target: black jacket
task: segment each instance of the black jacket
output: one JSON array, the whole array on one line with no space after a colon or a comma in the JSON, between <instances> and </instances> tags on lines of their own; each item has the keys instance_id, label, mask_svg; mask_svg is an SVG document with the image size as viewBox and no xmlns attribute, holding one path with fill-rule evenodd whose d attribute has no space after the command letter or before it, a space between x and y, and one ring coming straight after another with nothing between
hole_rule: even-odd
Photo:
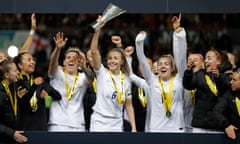
<instances>
[{"instance_id":1,"label":"black jacket","mask_svg":"<svg viewBox=\"0 0 240 144\"><path fill-rule=\"evenodd\" d=\"M45 99L40 97L40 94L42 90L46 90L48 93L53 99L53 100L57 100L61 99L61 97L57 90L56 90L49 85L49 84L45 82L40 85L36 85L34 84L30 85L30 80L28 80L26 76L23 76L23 79L19 79L17 83L18 87L23 87L27 89L28 90L27 94L26 94L20 99L18 101L20 112L20 125L23 130L28 131L47 131L48 129L48 120L47 113L48 115L45 105ZM29 102L35 91L36 91L37 103L38 107L37 111L33 111L30 105L30 102Z\"/></svg>"},{"instance_id":2,"label":"black jacket","mask_svg":"<svg viewBox=\"0 0 240 144\"><path fill-rule=\"evenodd\" d=\"M10 100L8 96L5 91L5 90L1 83L0 85L0 143L15 143L15 140L14 142L13 137L15 130L19 130L18 127L18 118L19 114L17 110L17 116L15 116L12 108ZM13 91L12 86L10 86L10 90Z\"/></svg>"},{"instance_id":3,"label":"black jacket","mask_svg":"<svg viewBox=\"0 0 240 144\"><path fill-rule=\"evenodd\" d=\"M235 97L238 97L240 100L240 92L234 92L230 90L229 90L222 96L224 97L220 98L218 102L214 108L214 115L222 129L224 129L230 125L231 124L238 128L238 132L240 128L240 117L238 113L238 111L236 105Z\"/></svg>"},{"instance_id":4,"label":"black jacket","mask_svg":"<svg viewBox=\"0 0 240 144\"><path fill-rule=\"evenodd\" d=\"M93 112L92 108L96 101L96 92L94 90L92 83L94 79L95 77L96 79L95 73L90 69L82 68L82 69L78 71L81 72L85 73L89 81L89 85L88 86L85 94L83 100L84 111L85 127L85 128L88 132L90 128L91 115Z\"/></svg>"},{"instance_id":5,"label":"black jacket","mask_svg":"<svg viewBox=\"0 0 240 144\"><path fill-rule=\"evenodd\" d=\"M206 72L202 69L194 73L190 70L186 70L184 74L183 81L184 88L189 89L187 90L192 90L196 89L197 90L195 94L195 107L193 113L192 126L195 127L210 129L218 129L219 126L217 125L216 121L213 116L213 109L217 102L219 97L221 97L222 93L227 89L230 88L229 85L229 81L227 76L223 74L222 74L217 78L210 74L208 74L210 77L212 81L214 81L217 87L218 91L218 96L215 96L211 91L209 87L206 82L205 78Z\"/></svg>"}]
</instances>

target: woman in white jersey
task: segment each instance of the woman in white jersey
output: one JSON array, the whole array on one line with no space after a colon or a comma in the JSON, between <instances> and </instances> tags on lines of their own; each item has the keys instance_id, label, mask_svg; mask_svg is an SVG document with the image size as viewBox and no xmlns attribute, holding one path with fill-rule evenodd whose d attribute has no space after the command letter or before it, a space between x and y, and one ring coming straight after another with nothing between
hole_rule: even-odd
<instances>
[{"instance_id":1,"label":"woman in white jersey","mask_svg":"<svg viewBox=\"0 0 240 144\"><path fill-rule=\"evenodd\" d=\"M132 105L131 94L131 83L128 77L129 73L129 69L124 53L121 49L117 48L110 50L107 55L107 63L108 69L103 66L101 57L100 53L98 49L98 44L100 29L98 29L94 34L92 40L90 48L91 53L94 57L93 62L93 67L96 74L97 87L96 98L96 102L93 107L93 113L91 117L90 132L123 132L123 113L124 105L131 125L132 131L136 131L134 113ZM99 15L98 21L104 25L104 23Z\"/></svg>"},{"instance_id":2,"label":"woman in white jersey","mask_svg":"<svg viewBox=\"0 0 240 144\"><path fill-rule=\"evenodd\" d=\"M184 29L180 26L180 22L181 16L180 14L179 18L175 17L173 19L173 26L174 30L173 37L173 50L175 58L175 62L171 55L166 55L160 56L158 62L158 66L159 76L154 75L151 70L147 62L146 62L143 48L144 40L146 37L146 32L140 32L137 36L135 41L136 45L137 54L139 62L143 70L144 77L149 86L149 97L147 103L147 118L145 130L147 132L183 132L184 125L183 108L183 93L182 78L186 65L186 34Z\"/></svg>"},{"instance_id":3,"label":"woman in white jersey","mask_svg":"<svg viewBox=\"0 0 240 144\"><path fill-rule=\"evenodd\" d=\"M67 38L64 38L64 34L59 32L54 38L55 44L56 46L54 50L51 55L50 60L48 74L50 78L50 83L53 87L59 91L62 97L60 101L53 102L50 108L49 123L49 131L85 131L85 126L83 106L82 102L87 86L87 78L84 72L79 74L78 69L80 65L80 57L79 53L80 53L79 49L75 48L69 48L65 53L65 57L63 62L63 66L58 65L58 61L61 49L64 47L67 41Z\"/></svg>"}]
</instances>

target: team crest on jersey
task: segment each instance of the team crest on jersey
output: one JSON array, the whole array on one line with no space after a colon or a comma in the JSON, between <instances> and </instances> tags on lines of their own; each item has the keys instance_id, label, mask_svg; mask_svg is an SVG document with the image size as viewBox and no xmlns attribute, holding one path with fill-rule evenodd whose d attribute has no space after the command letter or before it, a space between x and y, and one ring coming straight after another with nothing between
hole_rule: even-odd
<instances>
[{"instance_id":1,"label":"team crest on jersey","mask_svg":"<svg viewBox=\"0 0 240 144\"><path fill-rule=\"evenodd\" d=\"M115 90L112 95L112 99L116 99L117 93Z\"/></svg>"}]
</instances>

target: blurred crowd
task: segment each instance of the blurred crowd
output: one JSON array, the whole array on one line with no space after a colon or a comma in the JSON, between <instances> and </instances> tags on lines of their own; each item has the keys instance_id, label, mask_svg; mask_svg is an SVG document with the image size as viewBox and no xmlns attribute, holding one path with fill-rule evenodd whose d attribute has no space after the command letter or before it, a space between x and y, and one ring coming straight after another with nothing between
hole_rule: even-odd
<instances>
[{"instance_id":1,"label":"blurred crowd","mask_svg":"<svg viewBox=\"0 0 240 144\"><path fill-rule=\"evenodd\" d=\"M10 58L0 51L1 56L0 69L0 142L13 143L25 143L29 139L24 135L24 131L55 131L98 132L168 132L181 133L185 132L196 133L225 133L227 141L232 143L239 142L240 112L240 71L238 61L239 55L237 37L238 29L237 24L240 19L237 14L131 14L124 14L108 22L102 16L95 14L34 14L28 14L0 14L0 30L16 30L31 29L17 56ZM31 45L36 42L35 36L43 37L49 41L51 47L35 49L34 53L31 53ZM89 27L94 21L100 25L94 29L91 34Z\"/></svg>"},{"instance_id":2,"label":"blurred crowd","mask_svg":"<svg viewBox=\"0 0 240 144\"><path fill-rule=\"evenodd\" d=\"M105 48L102 53L105 53L111 45L109 39L113 34L117 34L123 36L123 43L126 45L133 45L133 39L138 31L144 29L148 31L148 41L145 45L147 48L147 55L155 56L158 53L168 53L171 48L171 17L176 14L125 14L120 16L116 19L109 22L106 26L105 30L102 35L101 45ZM214 46L219 49L233 52L238 55L238 52L233 51L235 45L240 45L231 38L235 36L231 32L236 30L240 21L240 16L237 14L184 14L182 20L181 24L185 27L188 32L188 48L198 50L202 49L203 53L205 52L207 48ZM38 24L38 28L37 33L52 40L52 35L59 31L64 31L66 36L72 40L68 42L68 45L80 47L82 49L88 49L91 36L87 29L88 25L95 21L96 14L37 14ZM29 14L0 14L0 30L21 30L30 28L28 21L30 20Z\"/></svg>"},{"instance_id":3,"label":"blurred crowd","mask_svg":"<svg viewBox=\"0 0 240 144\"><path fill-rule=\"evenodd\" d=\"M141 30L145 30L149 33L145 43L145 52L148 57L156 59L158 55L169 53L172 53L172 38L171 17L178 14L124 14L106 24L100 37L101 41L100 45L102 54L105 55L110 48L114 47L110 40L112 35L118 35L122 37L122 43L126 46L134 45L134 39L137 33ZM210 47L214 47L220 50L230 51L239 57L240 55L240 44L237 39L238 24L240 21L240 15L236 14L184 14L180 24L187 30L188 50L194 52L201 52L204 56L206 52ZM98 14L37 14L38 27L35 34L50 40L51 47L55 47L52 38L57 32L62 31L66 34L64 35L69 38L66 47L72 46L74 47L78 47L85 53L89 48L92 35L88 30L88 26L95 21L95 19ZM0 14L0 30L28 30L30 26L29 22L30 20L30 14L19 14ZM44 48L39 51L35 51L34 56L39 61L37 61L40 66L40 71L46 72L46 68L48 64L51 49L47 53ZM64 56L61 53L60 60L61 62Z\"/></svg>"}]
</instances>

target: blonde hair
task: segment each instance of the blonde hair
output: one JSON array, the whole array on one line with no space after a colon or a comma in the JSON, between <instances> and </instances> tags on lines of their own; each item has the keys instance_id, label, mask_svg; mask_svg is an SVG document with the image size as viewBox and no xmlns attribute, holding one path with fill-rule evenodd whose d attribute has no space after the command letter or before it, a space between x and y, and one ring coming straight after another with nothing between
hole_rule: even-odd
<instances>
[{"instance_id":1,"label":"blonde hair","mask_svg":"<svg viewBox=\"0 0 240 144\"><path fill-rule=\"evenodd\" d=\"M178 72L178 70L174 59L172 55L168 54L167 55L163 55L159 57L158 61L163 58L168 58L170 61L172 69L173 69L172 74L174 77Z\"/></svg>"},{"instance_id":2,"label":"blonde hair","mask_svg":"<svg viewBox=\"0 0 240 144\"><path fill-rule=\"evenodd\" d=\"M76 55L80 55L80 54L82 51L77 47L69 47L65 53L65 58L67 54L71 52L74 52L78 54Z\"/></svg>"},{"instance_id":3,"label":"blonde hair","mask_svg":"<svg viewBox=\"0 0 240 144\"><path fill-rule=\"evenodd\" d=\"M107 57L108 57L110 52L119 52L121 55L121 59L123 62L123 63L120 67L120 69L121 71L129 76L130 72L130 69L127 62L125 53L122 49L118 48L114 48L112 49L108 52Z\"/></svg>"}]
</instances>

